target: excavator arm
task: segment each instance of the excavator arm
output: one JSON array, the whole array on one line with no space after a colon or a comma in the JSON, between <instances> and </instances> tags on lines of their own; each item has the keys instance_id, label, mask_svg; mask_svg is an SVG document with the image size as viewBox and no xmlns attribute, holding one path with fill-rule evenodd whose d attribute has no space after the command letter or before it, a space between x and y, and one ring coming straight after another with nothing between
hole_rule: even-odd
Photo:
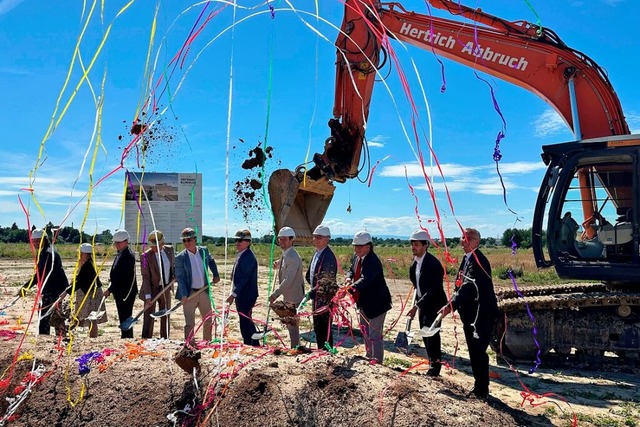
<instances>
[{"instance_id":1,"label":"excavator arm","mask_svg":"<svg viewBox=\"0 0 640 427\"><path fill-rule=\"evenodd\" d=\"M331 135L325 142L324 151L313 156L313 168L307 170L301 165L294 174L285 170L275 171L270 183L270 193L277 228L286 225L293 226L300 236L310 237L312 231L322 220L333 195L333 181L342 182L358 176L371 98L378 69L384 65L390 38L408 43L512 83L536 94L554 108L572 130L576 139L630 134L619 100L604 70L586 55L565 45L553 31L524 21L511 22L449 0L427 0L431 6L468 19L472 23L455 21L407 11L398 3L383 3L372 0L346 0L344 17L336 44L336 88L333 118L329 120ZM585 219L594 215L595 207L583 196ZM304 207L294 206L303 193ZM313 198L321 198L321 203L308 203Z\"/></svg>"}]
</instances>

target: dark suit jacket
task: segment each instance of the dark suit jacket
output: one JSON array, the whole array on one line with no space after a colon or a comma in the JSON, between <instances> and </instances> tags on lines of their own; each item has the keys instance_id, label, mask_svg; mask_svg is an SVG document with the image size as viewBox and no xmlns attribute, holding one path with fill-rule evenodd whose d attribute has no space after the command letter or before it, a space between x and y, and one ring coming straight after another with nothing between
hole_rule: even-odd
<instances>
[{"instance_id":1,"label":"dark suit jacket","mask_svg":"<svg viewBox=\"0 0 640 427\"><path fill-rule=\"evenodd\" d=\"M148 248L141 256L141 272L143 280L138 297L143 300L145 299L145 295L154 295L153 291L157 292L164 287L161 276L160 267L157 254L153 252L152 248ZM164 246L163 249L165 252L169 261L169 276L164 278L167 284L171 282L175 277L175 257L173 248L170 246Z\"/></svg>"},{"instance_id":2,"label":"dark suit jacket","mask_svg":"<svg viewBox=\"0 0 640 427\"><path fill-rule=\"evenodd\" d=\"M313 276L313 283L311 283L311 274L310 267L307 271L305 276L306 280L311 286L311 290L310 297L315 300L318 288L319 280L321 278L335 282L336 282L337 269L337 260L331 248L327 246L322 252L316 264ZM316 307L319 303L316 300ZM331 294L329 301L333 296ZM323 301L325 299L323 295Z\"/></svg>"},{"instance_id":3,"label":"dark suit jacket","mask_svg":"<svg viewBox=\"0 0 640 427\"><path fill-rule=\"evenodd\" d=\"M494 322L498 314L497 301L491 276L491 268L487 259L478 248L469 256L469 261L466 266L464 257L460 267L460 272L462 273L461 284L453 295L452 302L453 309L459 312L461 320L465 326L469 326L475 322L476 327L479 334L491 334Z\"/></svg>"},{"instance_id":4,"label":"dark suit jacket","mask_svg":"<svg viewBox=\"0 0 640 427\"><path fill-rule=\"evenodd\" d=\"M58 298L65 290L69 285L68 279L63 269L60 255L51 251L50 247L46 248L42 248L39 254L38 259L37 270L29 281L22 286L25 288L36 287L43 282L42 295L54 298Z\"/></svg>"},{"instance_id":5,"label":"dark suit jacket","mask_svg":"<svg viewBox=\"0 0 640 427\"><path fill-rule=\"evenodd\" d=\"M135 256L131 249L128 246L117 254L110 272L110 277L111 283L108 289L115 296L113 297L122 300L129 299L133 295L138 293L137 281L135 271Z\"/></svg>"},{"instance_id":6,"label":"dark suit jacket","mask_svg":"<svg viewBox=\"0 0 640 427\"><path fill-rule=\"evenodd\" d=\"M352 285L359 293L359 297L357 302L357 306L365 315L369 319L375 318L391 309L391 295L385 280L383 267L381 262L377 255L371 250L363 259L362 261L360 278L354 281ZM350 268L346 275L347 278L354 278L357 258L354 254Z\"/></svg>"},{"instance_id":7,"label":"dark suit jacket","mask_svg":"<svg viewBox=\"0 0 640 427\"><path fill-rule=\"evenodd\" d=\"M417 262L414 261L409 270L410 279L414 287L419 287L421 299L417 304L427 323L434 321L438 311L448 302L447 297L443 286L444 270L440 261L430 253L426 252L420 270L419 283L416 283L416 270Z\"/></svg>"},{"instance_id":8,"label":"dark suit jacket","mask_svg":"<svg viewBox=\"0 0 640 427\"><path fill-rule=\"evenodd\" d=\"M258 297L258 264L254 254L249 247L242 254L235 264L233 270L233 287L232 291L236 296L236 304L240 307L248 307L254 305Z\"/></svg>"},{"instance_id":9,"label":"dark suit jacket","mask_svg":"<svg viewBox=\"0 0 640 427\"><path fill-rule=\"evenodd\" d=\"M100 279L97 273L92 259L90 257L80 268L76 277L76 284L75 282L76 289L80 289L86 294L93 290L102 286Z\"/></svg>"}]
</instances>

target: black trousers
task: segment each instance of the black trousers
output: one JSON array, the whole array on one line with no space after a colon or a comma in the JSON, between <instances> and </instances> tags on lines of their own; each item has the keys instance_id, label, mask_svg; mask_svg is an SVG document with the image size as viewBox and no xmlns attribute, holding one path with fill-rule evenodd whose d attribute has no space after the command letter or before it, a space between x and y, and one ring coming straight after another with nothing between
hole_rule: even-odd
<instances>
[{"instance_id":1,"label":"black trousers","mask_svg":"<svg viewBox=\"0 0 640 427\"><path fill-rule=\"evenodd\" d=\"M42 309L41 315L44 315L50 309L52 304L56 301L59 295L52 295L44 293L42 295L42 301L41 305ZM51 314L39 320L38 331L39 335L50 335L50 331L51 329L50 324Z\"/></svg>"},{"instance_id":2,"label":"black trousers","mask_svg":"<svg viewBox=\"0 0 640 427\"><path fill-rule=\"evenodd\" d=\"M331 325L330 312L326 312L319 315L313 315L313 326L316 338L318 349L325 349L325 342L329 342L330 346L333 347L333 337L332 332L330 328Z\"/></svg>"},{"instance_id":3,"label":"black trousers","mask_svg":"<svg viewBox=\"0 0 640 427\"><path fill-rule=\"evenodd\" d=\"M473 338L474 327L467 325L463 325L463 328L469 353L470 361L474 378L474 389L477 394L488 394L489 384L489 357L486 351L490 342L491 333L478 328L478 338Z\"/></svg>"},{"instance_id":4,"label":"black trousers","mask_svg":"<svg viewBox=\"0 0 640 427\"><path fill-rule=\"evenodd\" d=\"M131 291L127 297L127 299L123 300L118 297L114 296L114 301L115 299L120 324L121 324L132 316L133 308L137 294L137 292ZM121 338L134 338L133 329L132 328L128 330L121 330Z\"/></svg>"},{"instance_id":5,"label":"black trousers","mask_svg":"<svg viewBox=\"0 0 640 427\"><path fill-rule=\"evenodd\" d=\"M238 300L236 298L236 309L238 313L240 321L240 329L244 344L254 346L260 346L259 340L252 339L252 335L257 332L254 324L252 318L252 310L255 302L248 304L242 303L238 303Z\"/></svg>"},{"instance_id":6,"label":"black trousers","mask_svg":"<svg viewBox=\"0 0 640 427\"><path fill-rule=\"evenodd\" d=\"M423 338L424 343L430 363L430 367L436 372L439 373L441 369L442 356L441 343L441 338L440 331L433 336L428 338ZM419 327L430 327L438 314L434 312L432 313L425 310L419 309Z\"/></svg>"}]
</instances>

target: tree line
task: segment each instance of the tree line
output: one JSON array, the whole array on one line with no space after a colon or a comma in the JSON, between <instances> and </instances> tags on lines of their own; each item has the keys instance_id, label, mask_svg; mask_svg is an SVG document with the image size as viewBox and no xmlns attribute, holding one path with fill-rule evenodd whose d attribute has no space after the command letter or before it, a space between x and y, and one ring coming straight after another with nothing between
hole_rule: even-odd
<instances>
[{"instance_id":1,"label":"tree line","mask_svg":"<svg viewBox=\"0 0 640 427\"><path fill-rule=\"evenodd\" d=\"M63 243L71 243L78 244L82 242L93 242L107 244L112 244L112 232L108 229L94 235L81 232L72 226L67 226L57 229L50 221L46 228L48 235L52 236L53 229L57 232L56 244ZM481 246L488 247L504 246L510 247L514 244L521 249L527 249L532 247L532 229L521 229L511 228L504 231L501 239L492 237L481 238ZM26 243L30 240L28 230L21 228L14 222L10 227L0 227L0 243ZM389 237L385 238L373 237L373 245L378 246L400 246L408 244L407 239ZM203 235L203 244L210 244L223 247L225 241L225 237L218 237ZM337 246L348 246L353 242L349 237L336 237L331 239L331 244ZM273 240L273 235L265 235L259 238L254 238L254 242L259 243L271 244ZM460 245L460 237L446 238L447 246L452 248Z\"/></svg>"}]
</instances>

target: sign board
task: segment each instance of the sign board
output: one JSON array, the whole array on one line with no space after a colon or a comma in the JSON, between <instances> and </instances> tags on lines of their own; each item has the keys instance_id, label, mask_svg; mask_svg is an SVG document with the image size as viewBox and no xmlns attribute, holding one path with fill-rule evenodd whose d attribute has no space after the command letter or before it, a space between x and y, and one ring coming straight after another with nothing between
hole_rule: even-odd
<instances>
[{"instance_id":1,"label":"sign board","mask_svg":"<svg viewBox=\"0 0 640 427\"><path fill-rule=\"evenodd\" d=\"M198 242L202 240L202 174L188 173L170 173L128 172L125 178L126 189L125 204L125 227L131 237L133 243L145 243L150 232L157 229L163 232L166 244L174 244L180 241L180 235L183 228L190 227L198 231Z\"/></svg>"}]
</instances>

